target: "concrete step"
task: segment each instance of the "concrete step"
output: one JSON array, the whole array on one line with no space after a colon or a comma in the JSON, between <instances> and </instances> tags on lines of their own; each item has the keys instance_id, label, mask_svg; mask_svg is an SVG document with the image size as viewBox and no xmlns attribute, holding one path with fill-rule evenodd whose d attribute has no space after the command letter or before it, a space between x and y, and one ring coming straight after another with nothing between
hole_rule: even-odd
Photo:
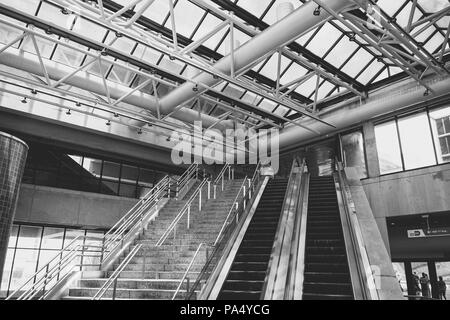
<instances>
[{"instance_id":1,"label":"concrete step","mask_svg":"<svg viewBox=\"0 0 450 320\"><path fill-rule=\"evenodd\" d=\"M175 290L152 289L116 289L116 297L120 299L141 299L170 300L174 296ZM95 288L80 288L77 287L69 289L69 297L93 297L99 290ZM108 289L105 293L103 297L106 298L111 298L113 293L113 289ZM186 291L180 291L178 295L177 294L177 299L184 299L186 295Z\"/></svg>"},{"instance_id":2,"label":"concrete step","mask_svg":"<svg viewBox=\"0 0 450 320\"><path fill-rule=\"evenodd\" d=\"M145 271L144 273L141 271L123 271L119 276L119 278L126 279L176 279L181 280L186 272L184 271ZM197 279L199 272L197 271L193 271L188 273L189 279ZM107 274L108 276L112 276L113 271L109 271Z\"/></svg>"},{"instance_id":3,"label":"concrete step","mask_svg":"<svg viewBox=\"0 0 450 320\"><path fill-rule=\"evenodd\" d=\"M172 290L176 290L180 283L181 279L118 279L117 284L117 288L124 289L153 289ZM78 281L78 287L83 288L89 288L93 289L96 288L100 288L106 283L107 279L105 278L100 278L96 279L82 279ZM181 287L182 290L186 290L187 284L185 280Z\"/></svg>"},{"instance_id":4,"label":"concrete step","mask_svg":"<svg viewBox=\"0 0 450 320\"><path fill-rule=\"evenodd\" d=\"M124 271L142 271L144 269L146 271L165 271L163 272L172 271L184 272L189 268L189 263L166 264L162 263L161 264L151 263L146 263L145 269L143 267L143 264L134 264L130 263L125 267ZM197 272L201 271L202 267L203 267L204 263L198 264L196 259L196 263L192 265L190 270ZM115 270L119 265L114 265Z\"/></svg>"}]
</instances>

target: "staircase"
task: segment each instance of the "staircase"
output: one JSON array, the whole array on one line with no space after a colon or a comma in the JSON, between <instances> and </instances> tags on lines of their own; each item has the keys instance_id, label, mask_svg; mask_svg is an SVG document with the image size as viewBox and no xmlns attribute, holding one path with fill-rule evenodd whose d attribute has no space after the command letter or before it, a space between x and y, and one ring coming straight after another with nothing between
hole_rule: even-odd
<instances>
[{"instance_id":1,"label":"staircase","mask_svg":"<svg viewBox=\"0 0 450 320\"><path fill-rule=\"evenodd\" d=\"M281 214L281 211L287 187L288 179L281 179L278 178L270 180L266 187L256 210L236 255L226 280L218 297L221 300L239 300L243 299L256 300L260 299L273 245L275 235Z\"/></svg>"},{"instance_id":2,"label":"staircase","mask_svg":"<svg viewBox=\"0 0 450 320\"><path fill-rule=\"evenodd\" d=\"M354 299L341 222L333 176L310 177L308 208L306 237L305 258L305 267L303 293L303 300L342 299Z\"/></svg>"},{"instance_id":3,"label":"staircase","mask_svg":"<svg viewBox=\"0 0 450 320\"><path fill-rule=\"evenodd\" d=\"M156 243L167 228L183 207L198 185L194 185L184 198L185 200L179 200L171 199L161 211L159 215L140 238L136 240L135 245L142 244L142 248L122 272L118 281L116 295L116 300L137 299L172 299L174 294L200 243L212 244L217 236L221 227L241 185L244 180L231 180L225 182L225 190L218 194L217 200L211 199L202 205L202 210L198 211L198 200L191 205L191 220L190 229L187 229L187 223L185 218L178 224L176 240L170 237L160 247L155 247ZM62 299L91 299L98 291L128 253L135 246L131 246L121 259L101 278L87 278L79 280L74 287L69 289L69 295ZM197 258L189 274L190 284L194 283L206 259L206 254ZM186 281L176 299L185 299L187 284ZM111 299L113 289L111 288L104 294L104 299ZM202 199L206 199L206 189Z\"/></svg>"}]
</instances>

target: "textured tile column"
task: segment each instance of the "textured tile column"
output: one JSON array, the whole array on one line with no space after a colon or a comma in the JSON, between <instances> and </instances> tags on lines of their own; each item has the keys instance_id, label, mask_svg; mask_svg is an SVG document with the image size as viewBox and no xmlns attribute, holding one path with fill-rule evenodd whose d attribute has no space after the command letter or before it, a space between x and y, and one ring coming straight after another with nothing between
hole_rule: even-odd
<instances>
[{"instance_id":1,"label":"textured tile column","mask_svg":"<svg viewBox=\"0 0 450 320\"><path fill-rule=\"evenodd\" d=\"M9 238L18 198L18 194L27 156L28 146L22 141L6 133L0 132L0 283L3 274L3 270L7 249Z\"/></svg>"}]
</instances>

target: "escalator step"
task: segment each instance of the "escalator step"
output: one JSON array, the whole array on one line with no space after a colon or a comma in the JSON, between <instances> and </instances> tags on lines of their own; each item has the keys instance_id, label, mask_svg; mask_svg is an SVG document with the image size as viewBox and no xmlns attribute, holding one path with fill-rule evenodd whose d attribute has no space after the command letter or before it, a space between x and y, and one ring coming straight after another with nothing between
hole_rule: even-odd
<instances>
[{"instance_id":1,"label":"escalator step","mask_svg":"<svg viewBox=\"0 0 450 320\"><path fill-rule=\"evenodd\" d=\"M261 291L238 291L222 290L218 297L218 300L259 300L261 295Z\"/></svg>"}]
</instances>

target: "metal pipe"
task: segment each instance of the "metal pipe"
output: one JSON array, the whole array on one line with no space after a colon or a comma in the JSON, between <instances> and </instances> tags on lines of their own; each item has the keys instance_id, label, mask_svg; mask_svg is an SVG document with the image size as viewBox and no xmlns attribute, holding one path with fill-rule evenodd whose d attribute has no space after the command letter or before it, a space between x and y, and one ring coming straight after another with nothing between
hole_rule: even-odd
<instances>
[{"instance_id":1,"label":"metal pipe","mask_svg":"<svg viewBox=\"0 0 450 320\"><path fill-rule=\"evenodd\" d=\"M339 130L371 119L377 116L404 108L422 102L428 101L432 98L447 94L450 90L450 77L442 79L424 80L432 88L433 92L430 96L424 96L424 90L422 86L418 86L415 82L402 86L402 88L394 91L390 87L391 92L382 91L366 101L366 103L355 102L350 104L346 103L336 106L333 110L324 111L321 118L336 125L336 129L328 127L318 122L312 121L308 119L300 120L300 122L310 127L320 131L325 136ZM305 143L317 137L309 131L296 126L290 126L281 131L279 137L279 144L280 150L297 146Z\"/></svg>"},{"instance_id":2,"label":"metal pipe","mask_svg":"<svg viewBox=\"0 0 450 320\"><path fill-rule=\"evenodd\" d=\"M237 74L250 63L278 47L282 47L291 42L316 25L322 23L324 19L330 16L328 13L324 12L319 16L312 14L317 5L311 1L303 5L291 14L282 19L241 46L234 51L234 69ZM221 80L206 72L202 72L193 78L193 83L185 83L165 96L161 98L160 103L162 113L170 113L173 109L196 96L198 89L194 83L202 83L208 86L213 86L220 82ZM230 54L213 65L213 68L225 74L230 75L233 59ZM341 11L347 7L354 5L348 0L327 0L328 6L337 12Z\"/></svg>"},{"instance_id":3,"label":"metal pipe","mask_svg":"<svg viewBox=\"0 0 450 320\"><path fill-rule=\"evenodd\" d=\"M67 75L74 74L63 83L100 95L106 95L105 89L105 85L102 78L93 74L80 70L73 74L75 69L57 62L43 59L43 63L45 67L45 73L36 55L15 49L10 47L0 54L0 63L10 67L40 76L45 76L46 72L49 78L56 81L67 77ZM121 101L146 110L156 112L158 101L154 96L140 92L135 92L129 94L131 88L106 80L110 95L112 99ZM204 127L208 127L215 124L215 128L222 131L230 128L234 128L234 121L230 120L223 120L217 123L218 119L214 117L204 114L200 114L200 119L197 111L182 107L171 115L171 117L188 123L201 120Z\"/></svg>"}]
</instances>

